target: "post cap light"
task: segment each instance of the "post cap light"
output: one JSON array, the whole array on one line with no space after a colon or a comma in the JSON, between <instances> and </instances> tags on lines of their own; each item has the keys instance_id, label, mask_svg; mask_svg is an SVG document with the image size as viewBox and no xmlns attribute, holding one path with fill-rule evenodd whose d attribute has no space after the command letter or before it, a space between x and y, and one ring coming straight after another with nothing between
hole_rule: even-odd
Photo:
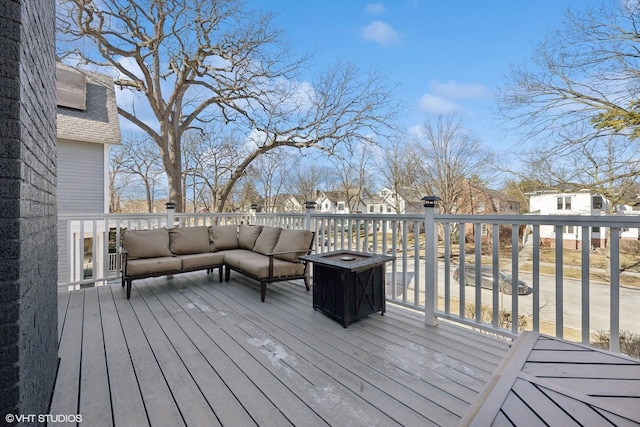
<instances>
[{"instance_id":1,"label":"post cap light","mask_svg":"<svg viewBox=\"0 0 640 427\"><path fill-rule=\"evenodd\" d=\"M166 203L165 204L165 208L168 209L175 209L175 203L170 201Z\"/></svg>"},{"instance_id":2,"label":"post cap light","mask_svg":"<svg viewBox=\"0 0 640 427\"><path fill-rule=\"evenodd\" d=\"M426 196L421 199L421 200L425 202L423 207L434 207L438 204L436 203L442 200L442 199L437 196Z\"/></svg>"},{"instance_id":3,"label":"post cap light","mask_svg":"<svg viewBox=\"0 0 640 427\"><path fill-rule=\"evenodd\" d=\"M305 204L305 208L308 209L314 209L317 203L314 201L306 201Z\"/></svg>"}]
</instances>

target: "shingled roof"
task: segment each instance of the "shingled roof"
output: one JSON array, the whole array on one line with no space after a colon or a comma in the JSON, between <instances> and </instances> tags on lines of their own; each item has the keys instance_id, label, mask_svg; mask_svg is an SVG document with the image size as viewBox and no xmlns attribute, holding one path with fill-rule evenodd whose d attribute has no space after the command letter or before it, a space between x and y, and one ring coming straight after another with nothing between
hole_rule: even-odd
<instances>
[{"instance_id":1,"label":"shingled roof","mask_svg":"<svg viewBox=\"0 0 640 427\"><path fill-rule=\"evenodd\" d=\"M57 118L57 138L66 140L110 144L121 144L121 136L115 94L113 79L108 76L74 68L57 62L56 69L58 97Z\"/></svg>"}]
</instances>

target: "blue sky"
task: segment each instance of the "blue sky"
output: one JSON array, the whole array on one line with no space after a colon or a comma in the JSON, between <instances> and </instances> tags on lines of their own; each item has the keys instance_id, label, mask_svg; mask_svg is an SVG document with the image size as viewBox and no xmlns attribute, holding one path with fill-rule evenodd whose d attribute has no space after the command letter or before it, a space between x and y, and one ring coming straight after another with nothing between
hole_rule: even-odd
<instances>
[{"instance_id":1,"label":"blue sky","mask_svg":"<svg viewBox=\"0 0 640 427\"><path fill-rule=\"evenodd\" d=\"M275 12L275 24L285 30L295 51L300 52L315 51L312 69L319 70L337 60L350 60L364 70L372 68L382 71L397 88L398 97L408 107L404 125L408 130L439 114L455 110L484 146L500 151L510 148L516 140L495 129L495 89L502 86L510 64L524 64L533 55L535 45L543 40L547 31L561 25L562 13L569 7L578 10L603 4L601 0L392 0L380 2L353 0L247 0L249 7Z\"/></svg>"}]
</instances>

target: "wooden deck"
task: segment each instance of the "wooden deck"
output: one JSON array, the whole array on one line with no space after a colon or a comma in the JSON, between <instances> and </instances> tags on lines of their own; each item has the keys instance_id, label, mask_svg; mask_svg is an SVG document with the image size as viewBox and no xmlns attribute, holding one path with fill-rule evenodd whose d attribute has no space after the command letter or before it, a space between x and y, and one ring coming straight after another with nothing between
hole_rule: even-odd
<instances>
[{"instance_id":1,"label":"wooden deck","mask_svg":"<svg viewBox=\"0 0 640 427\"><path fill-rule=\"evenodd\" d=\"M287 425L382 426L454 426L469 409L509 350L508 343L443 322L436 328L424 326L422 316L388 304L385 315L373 314L344 328L339 323L312 308L311 293L306 292L302 283L291 282L269 285L265 302L261 304L258 284L234 275L230 283L219 283L216 276L199 272L134 282L130 301L119 284L59 294L60 364L50 414L82 414L84 426L216 426L283 426Z\"/></svg>"},{"instance_id":2,"label":"wooden deck","mask_svg":"<svg viewBox=\"0 0 640 427\"><path fill-rule=\"evenodd\" d=\"M462 420L461 425L466 426L627 426L640 426L640 360L526 331L518 340L472 408Z\"/></svg>"}]
</instances>

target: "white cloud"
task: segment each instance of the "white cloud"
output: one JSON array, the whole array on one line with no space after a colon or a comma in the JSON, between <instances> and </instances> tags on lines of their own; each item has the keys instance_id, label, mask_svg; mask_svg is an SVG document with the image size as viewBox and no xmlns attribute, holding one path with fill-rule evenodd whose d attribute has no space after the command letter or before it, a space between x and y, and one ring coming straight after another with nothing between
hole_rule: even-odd
<instances>
[{"instance_id":1,"label":"white cloud","mask_svg":"<svg viewBox=\"0 0 640 427\"><path fill-rule=\"evenodd\" d=\"M466 84L460 83L454 81L442 82L435 80L430 83L431 92L440 96L453 99L462 99L483 98L491 96L491 91L484 85L477 83L470 83Z\"/></svg>"},{"instance_id":2,"label":"white cloud","mask_svg":"<svg viewBox=\"0 0 640 427\"><path fill-rule=\"evenodd\" d=\"M454 81L443 82L435 80L429 83L429 91L420 97L418 101L418 108L422 111L432 114L444 114L452 112L459 112L473 115L473 111L468 109L470 101L479 100L485 100L492 97L492 92L484 85L477 83L462 83ZM466 101L465 106L460 103Z\"/></svg>"},{"instance_id":3,"label":"white cloud","mask_svg":"<svg viewBox=\"0 0 640 427\"><path fill-rule=\"evenodd\" d=\"M392 45L398 43L400 39L400 34L392 28L392 26L382 21L376 20L371 22L361 30L361 35L365 41L372 41L380 44L384 46Z\"/></svg>"},{"instance_id":4,"label":"white cloud","mask_svg":"<svg viewBox=\"0 0 640 427\"><path fill-rule=\"evenodd\" d=\"M455 111L461 108L455 103L443 97L427 93L421 97L418 103L420 109L428 113L435 114L443 114Z\"/></svg>"},{"instance_id":5,"label":"white cloud","mask_svg":"<svg viewBox=\"0 0 640 427\"><path fill-rule=\"evenodd\" d=\"M386 10L386 9L383 3L377 2L379 3L371 3L366 5L365 10L367 13L372 14L378 14L376 15L383 14Z\"/></svg>"}]
</instances>

